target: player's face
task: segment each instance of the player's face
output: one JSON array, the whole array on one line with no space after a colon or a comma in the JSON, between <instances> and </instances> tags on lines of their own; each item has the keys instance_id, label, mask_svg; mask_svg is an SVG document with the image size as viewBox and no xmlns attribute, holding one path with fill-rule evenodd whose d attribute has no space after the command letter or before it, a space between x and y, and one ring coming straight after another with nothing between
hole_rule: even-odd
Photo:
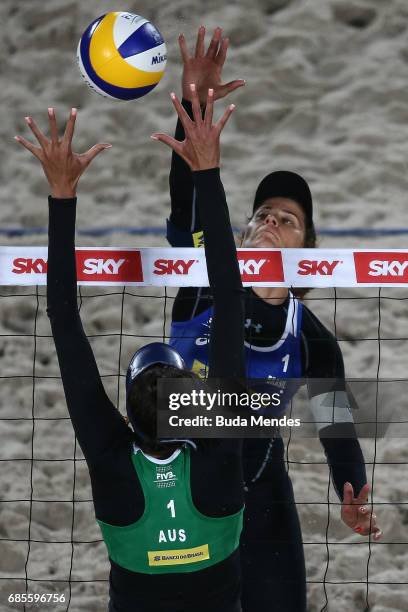
<instances>
[{"instance_id":1,"label":"player's face","mask_svg":"<svg viewBox=\"0 0 408 612\"><path fill-rule=\"evenodd\" d=\"M247 226L245 232L242 244L243 247L274 248L300 248L304 246L305 236L305 218L304 213L300 205L291 199L274 197L267 200L257 210Z\"/></svg>"}]
</instances>

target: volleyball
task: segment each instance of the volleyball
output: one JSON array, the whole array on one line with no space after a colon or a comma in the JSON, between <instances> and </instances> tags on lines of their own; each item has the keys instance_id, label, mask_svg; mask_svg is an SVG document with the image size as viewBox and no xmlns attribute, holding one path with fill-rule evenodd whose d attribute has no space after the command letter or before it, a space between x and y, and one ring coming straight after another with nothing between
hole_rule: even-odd
<instances>
[{"instance_id":1,"label":"volleyball","mask_svg":"<svg viewBox=\"0 0 408 612\"><path fill-rule=\"evenodd\" d=\"M86 29L79 42L77 52L77 58L80 71L85 81L91 89L105 97L120 100L130 100L139 98L150 92L159 82L163 76L167 60L165 43L159 30L148 20L136 14L125 12L110 12L94 20Z\"/></svg>"}]
</instances>

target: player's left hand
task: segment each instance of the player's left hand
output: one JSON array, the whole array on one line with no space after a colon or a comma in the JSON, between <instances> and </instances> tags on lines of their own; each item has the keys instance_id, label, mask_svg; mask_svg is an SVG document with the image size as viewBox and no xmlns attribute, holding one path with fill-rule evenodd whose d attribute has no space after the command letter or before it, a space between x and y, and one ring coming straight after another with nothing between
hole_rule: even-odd
<instances>
[{"instance_id":1,"label":"player's left hand","mask_svg":"<svg viewBox=\"0 0 408 612\"><path fill-rule=\"evenodd\" d=\"M214 90L214 101L223 98L240 87L245 86L245 81L241 79L234 80L224 84L221 81L223 67L226 59L229 42L228 38L222 36L223 30L219 26L215 29L210 43L207 50L205 50L205 27L201 26L198 31L194 55L190 55L188 49L186 40L184 34L180 34L179 39L179 44L181 56L183 64L182 87L182 92L183 98L192 101L190 86L191 83L195 83L201 106L205 106L207 98L208 89Z\"/></svg>"},{"instance_id":2,"label":"player's left hand","mask_svg":"<svg viewBox=\"0 0 408 612\"><path fill-rule=\"evenodd\" d=\"M357 497L354 497L354 491L351 483L344 483L343 500L341 511L341 517L344 523L355 532L363 536L369 535L369 533L373 534L373 539L377 541L381 538L382 532L377 524L377 518L368 504L368 496L370 489L369 483L364 485Z\"/></svg>"},{"instance_id":3,"label":"player's left hand","mask_svg":"<svg viewBox=\"0 0 408 612\"><path fill-rule=\"evenodd\" d=\"M48 114L50 133L50 138L47 138L37 125L32 117L25 117L25 121L38 142L37 146L21 136L15 136L16 140L39 160L49 184L51 195L55 198L72 198L76 196L76 187L82 174L100 152L111 147L110 143L98 143L82 154L78 154L72 151L72 141L74 133L77 113L77 109L73 108L68 119L63 137L59 138L56 116L54 109L49 107Z\"/></svg>"}]
</instances>

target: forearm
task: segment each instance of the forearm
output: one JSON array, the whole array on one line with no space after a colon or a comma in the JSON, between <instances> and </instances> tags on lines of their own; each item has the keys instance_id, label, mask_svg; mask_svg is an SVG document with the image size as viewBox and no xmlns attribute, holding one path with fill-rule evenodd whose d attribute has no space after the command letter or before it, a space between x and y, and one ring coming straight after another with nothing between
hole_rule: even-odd
<instances>
[{"instance_id":1,"label":"forearm","mask_svg":"<svg viewBox=\"0 0 408 612\"><path fill-rule=\"evenodd\" d=\"M172 156L171 167L169 179L171 206L170 222L174 224L178 229L192 233L201 229L201 225L198 211L195 199L195 194L192 173L188 165L178 154L173 151ZM183 141L185 137L184 127L179 119L176 127L175 138L179 141ZM182 99L182 104L191 118L193 117L191 102Z\"/></svg>"},{"instance_id":2,"label":"forearm","mask_svg":"<svg viewBox=\"0 0 408 612\"><path fill-rule=\"evenodd\" d=\"M208 274L210 285L213 292L235 289L242 289L242 285L237 258L236 247L230 221L224 189L221 181L219 168L210 169L192 172L197 195L197 204L202 221L205 238L205 250Z\"/></svg>"},{"instance_id":3,"label":"forearm","mask_svg":"<svg viewBox=\"0 0 408 612\"><path fill-rule=\"evenodd\" d=\"M331 470L332 479L338 496L342 501L344 484L350 481L357 496L363 486L367 481L364 457L356 434L354 424L350 423L343 423L329 426L323 429L320 433L320 440L323 446L326 456L328 464Z\"/></svg>"},{"instance_id":4,"label":"forearm","mask_svg":"<svg viewBox=\"0 0 408 612\"><path fill-rule=\"evenodd\" d=\"M244 296L237 258L236 247L231 227L224 189L221 182L219 168L194 172L193 177L197 195L197 204L204 229L206 259L209 281L214 300L214 317L211 328L209 355L210 366L209 375L215 377L243 377L245 372L244 361Z\"/></svg>"},{"instance_id":5,"label":"forearm","mask_svg":"<svg viewBox=\"0 0 408 612\"><path fill-rule=\"evenodd\" d=\"M65 318L67 314L77 312L77 287L75 253L76 198L68 199L55 199L49 196L49 230L48 234L49 244L48 248L47 281L47 312L52 321L61 318Z\"/></svg>"},{"instance_id":6,"label":"forearm","mask_svg":"<svg viewBox=\"0 0 408 612\"><path fill-rule=\"evenodd\" d=\"M119 413L114 407L105 393L91 347L83 329L78 311L76 297L75 226L75 210L76 200L57 200L49 198L49 237L47 287L47 312L50 319L52 332L56 348L68 409L75 432L88 463L96 463L112 437L127 430L125 423Z\"/></svg>"}]
</instances>

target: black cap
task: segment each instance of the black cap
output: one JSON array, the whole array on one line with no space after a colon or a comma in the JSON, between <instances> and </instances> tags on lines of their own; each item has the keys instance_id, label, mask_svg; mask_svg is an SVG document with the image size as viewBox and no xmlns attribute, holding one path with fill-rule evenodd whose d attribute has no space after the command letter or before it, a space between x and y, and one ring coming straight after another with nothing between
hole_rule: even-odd
<instances>
[{"instance_id":1,"label":"black cap","mask_svg":"<svg viewBox=\"0 0 408 612\"><path fill-rule=\"evenodd\" d=\"M293 200L301 206L305 214L306 224L307 228L313 226L313 205L311 193L307 182L299 175L290 171L276 171L265 176L258 186L255 196L253 207L253 214L267 199L275 197L281 197Z\"/></svg>"}]
</instances>

